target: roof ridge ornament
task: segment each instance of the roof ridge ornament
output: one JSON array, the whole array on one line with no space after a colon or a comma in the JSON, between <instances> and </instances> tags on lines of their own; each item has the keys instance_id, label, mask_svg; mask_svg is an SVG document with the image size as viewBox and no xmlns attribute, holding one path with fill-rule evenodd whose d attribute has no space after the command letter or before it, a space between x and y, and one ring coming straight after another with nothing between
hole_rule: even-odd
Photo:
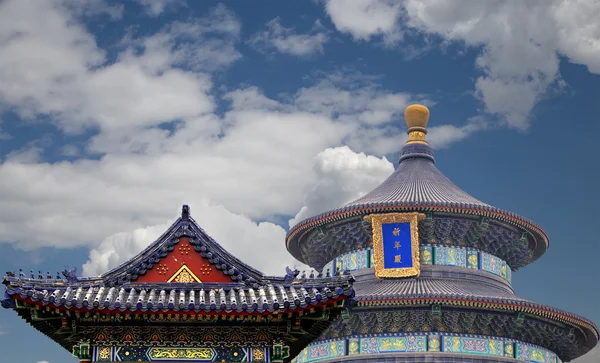
<instances>
[{"instance_id":1,"label":"roof ridge ornament","mask_svg":"<svg viewBox=\"0 0 600 363\"><path fill-rule=\"evenodd\" d=\"M406 159L417 158L423 158L428 159L435 164L434 154L425 137L427 133L427 128L430 112L426 106L418 104L413 104L406 107L404 114L405 119L408 129L407 128L408 139L405 146L401 149L399 163Z\"/></svg>"},{"instance_id":2,"label":"roof ridge ornament","mask_svg":"<svg viewBox=\"0 0 600 363\"><path fill-rule=\"evenodd\" d=\"M427 128L430 112L426 106L418 104L413 104L406 107L404 113L405 121L408 128L407 132L409 137L407 144L417 144L428 145L425 136L427 133Z\"/></svg>"},{"instance_id":3,"label":"roof ridge ornament","mask_svg":"<svg viewBox=\"0 0 600 363\"><path fill-rule=\"evenodd\" d=\"M183 205L182 208L181 219L184 221L188 221L190 216L190 209L188 205Z\"/></svg>"}]
</instances>

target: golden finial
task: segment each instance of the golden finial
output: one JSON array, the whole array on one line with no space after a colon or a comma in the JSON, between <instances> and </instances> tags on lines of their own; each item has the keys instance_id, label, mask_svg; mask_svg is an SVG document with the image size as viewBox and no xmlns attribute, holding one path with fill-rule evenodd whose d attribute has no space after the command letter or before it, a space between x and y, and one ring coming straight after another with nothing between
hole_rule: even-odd
<instances>
[{"instance_id":1,"label":"golden finial","mask_svg":"<svg viewBox=\"0 0 600 363\"><path fill-rule=\"evenodd\" d=\"M428 122L429 116L429 112L428 108L422 105L417 104L413 104L406 108L404 114L406 123L408 127L407 134L408 132L409 138L406 144L428 144L424 137L427 133L426 127Z\"/></svg>"}]
</instances>

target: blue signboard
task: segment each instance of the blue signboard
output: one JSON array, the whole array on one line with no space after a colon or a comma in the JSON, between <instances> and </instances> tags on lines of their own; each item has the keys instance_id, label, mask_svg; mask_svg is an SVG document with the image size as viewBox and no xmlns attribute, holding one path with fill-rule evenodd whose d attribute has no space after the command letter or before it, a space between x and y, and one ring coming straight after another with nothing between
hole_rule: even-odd
<instances>
[{"instance_id":1,"label":"blue signboard","mask_svg":"<svg viewBox=\"0 0 600 363\"><path fill-rule=\"evenodd\" d=\"M373 238L373 265L377 277L384 277L393 278L418 276L420 273L420 266L418 228L418 222L426 217L423 213L412 212L410 213L399 213L377 214L366 216L365 220L371 223Z\"/></svg>"},{"instance_id":2,"label":"blue signboard","mask_svg":"<svg viewBox=\"0 0 600 363\"><path fill-rule=\"evenodd\" d=\"M384 268L408 268L413 267L412 248L410 228L410 223L406 222L404 223L396 223L382 224L382 234L384 258Z\"/></svg>"}]
</instances>

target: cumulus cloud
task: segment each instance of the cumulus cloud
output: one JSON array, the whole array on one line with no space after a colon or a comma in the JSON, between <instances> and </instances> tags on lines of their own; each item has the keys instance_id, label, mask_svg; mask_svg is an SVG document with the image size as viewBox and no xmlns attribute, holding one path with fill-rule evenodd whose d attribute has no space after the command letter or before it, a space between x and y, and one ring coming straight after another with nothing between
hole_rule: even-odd
<instances>
[{"instance_id":1,"label":"cumulus cloud","mask_svg":"<svg viewBox=\"0 0 600 363\"><path fill-rule=\"evenodd\" d=\"M294 259L287 251L283 242L285 238L286 231L280 226L269 222L255 222L245 216L232 213L222 206L213 204L205 200L201 200L190 206L192 216L202 228L222 246L244 262L260 270L267 275L284 275L286 266L294 266L300 269L307 269L307 267ZM119 265L137 254L162 234L172 222L137 229L132 232L115 234L105 239L95 248L91 250L88 261L83 265L83 274L87 276L99 275ZM269 251L269 257L264 259L264 254L258 251Z\"/></svg>"},{"instance_id":2,"label":"cumulus cloud","mask_svg":"<svg viewBox=\"0 0 600 363\"><path fill-rule=\"evenodd\" d=\"M1 3L0 39L4 47L0 55L0 99L3 105L36 122L51 121L66 133L94 128L94 132L78 143L79 155L72 149L63 149L68 159L48 163L36 149L25 149L0 163L0 241L14 243L20 248L91 246L89 274L103 271L135 252L156 231L152 226L163 225L175 215L173 208L183 204L202 205L199 211L225 209L232 216L243 216L245 222L286 220L307 205L306 215L325 207L315 204L310 192L321 193L343 170L314 169L314 157L324 150L346 144L355 150L380 155L397 151L405 139L401 114L408 102L428 100L410 94L386 90L377 84L377 78L346 72L316 76L317 81L307 81L307 87L271 99L254 86L229 90L222 98L228 102L217 112L213 70L193 63L196 52L212 42L214 33L226 41L223 56L210 58L228 66L241 28L233 13L223 6L218 6L206 17L167 25L156 33L125 38L115 60L109 61L93 37L68 9L45 1L33 11L21 1ZM347 178L348 183L358 182L358 189L347 188L348 198L370 184L356 176ZM266 223L254 226L259 231L270 230L281 237L283 228ZM444 143L465 138L465 133L459 127ZM129 241L130 248L115 252L116 241ZM357 156L361 166L373 157ZM220 232L216 223L211 232L217 238ZM318 177L329 178L329 182L318 185ZM345 195L329 202L335 207ZM33 143L33 147L44 149L44 145ZM346 188L343 177L338 187ZM140 233L139 228L147 228L147 234ZM271 242L277 237L263 237ZM365 166L365 171L376 173Z\"/></svg>"},{"instance_id":3,"label":"cumulus cloud","mask_svg":"<svg viewBox=\"0 0 600 363\"><path fill-rule=\"evenodd\" d=\"M292 227L301 221L305 219L338 207L346 203L359 198L376 187L393 172L394 166L384 157L380 158L362 153L356 153L347 146L333 148L329 148L318 154L314 159L313 171L314 175L314 184L304 199L304 205L290 222L288 226Z\"/></svg>"},{"instance_id":4,"label":"cumulus cloud","mask_svg":"<svg viewBox=\"0 0 600 363\"><path fill-rule=\"evenodd\" d=\"M66 132L79 132L85 128L116 129L151 126L177 119L198 116L213 110L213 101L207 93L212 85L208 75L187 69L200 70L228 65L239 57L232 44L239 33L239 24L231 12L221 5L206 17L191 23L175 23L158 33L144 38L128 40L126 49L116 62L107 64L104 51L97 47L94 37L66 9L49 2L33 7L26 1L11 1L0 4L0 43L3 47L0 57L0 99L2 104L15 110L23 118L31 119L41 115L47 116ZM219 34L219 41L210 35Z\"/></svg>"},{"instance_id":5,"label":"cumulus cloud","mask_svg":"<svg viewBox=\"0 0 600 363\"><path fill-rule=\"evenodd\" d=\"M38 361L40 362L36 362L39 363L50 363L47 361Z\"/></svg>"},{"instance_id":6,"label":"cumulus cloud","mask_svg":"<svg viewBox=\"0 0 600 363\"><path fill-rule=\"evenodd\" d=\"M305 34L297 34L293 28L287 28L281 25L278 17L266 23L267 30L258 32L249 39L248 43L257 49L265 52L274 49L281 53L297 56L308 56L317 53L324 53L324 45L329 39L318 19L309 33Z\"/></svg>"},{"instance_id":7,"label":"cumulus cloud","mask_svg":"<svg viewBox=\"0 0 600 363\"><path fill-rule=\"evenodd\" d=\"M326 10L337 29L350 34L357 40L367 40L379 35L397 38L397 34L407 30L418 31L425 35L433 34L440 37L446 42L458 42L481 50L475 64L483 74L475 80L475 94L483 103L487 112L501 117L508 126L524 131L530 126L532 108L545 97L552 86L562 83L559 71L560 56L565 56L570 62L586 65L591 73L600 73L600 25L596 20L600 15L600 3L593 0L564 1L560 0L547 1L543 0L522 2L488 1L475 3L456 1L437 0L424 2L417 0L392 1L386 0L368 0L353 2L350 6L344 0L330 0L325 3Z\"/></svg>"},{"instance_id":8,"label":"cumulus cloud","mask_svg":"<svg viewBox=\"0 0 600 363\"><path fill-rule=\"evenodd\" d=\"M358 0L354 1L338 0L325 0L325 6L326 10L336 28L341 32L348 33L356 40L366 41L375 36L381 35L387 43L392 43L402 37L398 26L399 18L402 7L398 1L388 0Z\"/></svg>"}]
</instances>

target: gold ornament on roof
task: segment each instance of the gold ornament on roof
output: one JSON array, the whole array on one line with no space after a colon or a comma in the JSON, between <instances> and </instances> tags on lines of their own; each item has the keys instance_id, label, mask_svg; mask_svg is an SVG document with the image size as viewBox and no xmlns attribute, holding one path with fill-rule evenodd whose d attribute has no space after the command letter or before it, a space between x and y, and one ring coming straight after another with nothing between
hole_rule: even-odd
<instances>
[{"instance_id":1,"label":"gold ornament on roof","mask_svg":"<svg viewBox=\"0 0 600 363\"><path fill-rule=\"evenodd\" d=\"M427 145L427 140L426 142L425 136L427 133L427 125L429 118L429 112L428 108L422 105L418 104L414 104L407 107L404 112L405 120L408 128L407 132L409 137L407 144L422 144Z\"/></svg>"}]
</instances>

